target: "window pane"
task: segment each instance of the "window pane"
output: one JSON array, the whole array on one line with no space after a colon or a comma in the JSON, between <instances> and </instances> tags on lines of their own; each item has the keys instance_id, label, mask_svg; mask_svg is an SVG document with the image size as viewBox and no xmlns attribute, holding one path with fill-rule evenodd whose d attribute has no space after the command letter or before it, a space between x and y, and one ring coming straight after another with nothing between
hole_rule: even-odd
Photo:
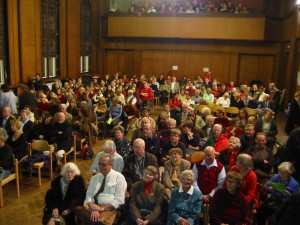
<instances>
[{"instance_id":1,"label":"window pane","mask_svg":"<svg viewBox=\"0 0 300 225\"><path fill-rule=\"evenodd\" d=\"M56 57L50 57L48 58L49 66L49 77L55 77L56 75Z\"/></svg>"},{"instance_id":2,"label":"window pane","mask_svg":"<svg viewBox=\"0 0 300 225\"><path fill-rule=\"evenodd\" d=\"M4 60L0 60L0 84L3 84L4 82L5 74L4 76L5 72L4 65Z\"/></svg>"},{"instance_id":3,"label":"window pane","mask_svg":"<svg viewBox=\"0 0 300 225\"><path fill-rule=\"evenodd\" d=\"M90 59L89 61L89 56L84 56L84 72L89 72L89 63Z\"/></svg>"}]
</instances>

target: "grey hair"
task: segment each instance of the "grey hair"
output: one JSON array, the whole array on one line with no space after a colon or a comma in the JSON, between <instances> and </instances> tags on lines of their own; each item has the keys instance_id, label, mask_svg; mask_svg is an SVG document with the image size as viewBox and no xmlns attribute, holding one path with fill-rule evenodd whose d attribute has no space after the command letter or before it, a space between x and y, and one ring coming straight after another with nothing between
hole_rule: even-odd
<instances>
[{"instance_id":1,"label":"grey hair","mask_svg":"<svg viewBox=\"0 0 300 225\"><path fill-rule=\"evenodd\" d=\"M201 114L205 114L205 112L210 112L207 114L211 114L211 109L208 107L203 107L201 111Z\"/></svg>"},{"instance_id":2,"label":"grey hair","mask_svg":"<svg viewBox=\"0 0 300 225\"><path fill-rule=\"evenodd\" d=\"M109 162L112 166L114 162L114 159L113 158L110 154L106 153L102 155L99 159L99 162L102 158L106 157L109 158Z\"/></svg>"},{"instance_id":3,"label":"grey hair","mask_svg":"<svg viewBox=\"0 0 300 225\"><path fill-rule=\"evenodd\" d=\"M69 162L65 164L62 169L60 173L60 175L64 177L66 174L68 168L74 171L75 173L75 175L80 175L80 171L77 165L71 162Z\"/></svg>"},{"instance_id":4,"label":"grey hair","mask_svg":"<svg viewBox=\"0 0 300 225\"><path fill-rule=\"evenodd\" d=\"M249 169L253 169L254 168L253 163L253 161L252 156L249 155L245 153L242 153L237 156L237 161L241 163L240 164L244 167Z\"/></svg>"},{"instance_id":5,"label":"grey hair","mask_svg":"<svg viewBox=\"0 0 300 225\"><path fill-rule=\"evenodd\" d=\"M6 142L7 138L8 140L8 135L5 129L0 127L0 140L3 140L1 141Z\"/></svg>"},{"instance_id":6,"label":"grey hair","mask_svg":"<svg viewBox=\"0 0 300 225\"><path fill-rule=\"evenodd\" d=\"M183 177L187 175L191 176L193 180L195 180L195 176L192 170L185 170L181 173L180 178L181 180Z\"/></svg>"},{"instance_id":7,"label":"grey hair","mask_svg":"<svg viewBox=\"0 0 300 225\"><path fill-rule=\"evenodd\" d=\"M115 143L111 140L106 140L102 148L102 149L105 153L105 150L109 149L113 149L115 153L116 149L116 147Z\"/></svg>"}]
</instances>

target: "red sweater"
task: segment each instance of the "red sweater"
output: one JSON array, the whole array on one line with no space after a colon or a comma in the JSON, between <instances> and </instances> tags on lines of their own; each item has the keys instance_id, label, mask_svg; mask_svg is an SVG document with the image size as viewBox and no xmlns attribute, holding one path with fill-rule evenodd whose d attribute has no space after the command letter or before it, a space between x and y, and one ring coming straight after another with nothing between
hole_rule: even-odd
<instances>
[{"instance_id":1,"label":"red sweater","mask_svg":"<svg viewBox=\"0 0 300 225\"><path fill-rule=\"evenodd\" d=\"M153 100L153 92L151 88L150 87L146 89L145 88L141 88L140 93L140 99L144 101L147 100ZM145 96L141 95L142 93L144 94L146 93L147 95Z\"/></svg>"},{"instance_id":2,"label":"red sweater","mask_svg":"<svg viewBox=\"0 0 300 225\"><path fill-rule=\"evenodd\" d=\"M257 186L257 177L254 171L253 170L249 170L251 171L243 178L243 185L241 189L241 190L245 195L246 202L249 204L250 203L254 203L257 207L258 205L258 201L256 197L257 190L256 192ZM239 172L238 168L236 166L232 166L234 167L231 167L230 171L235 171Z\"/></svg>"},{"instance_id":3,"label":"red sweater","mask_svg":"<svg viewBox=\"0 0 300 225\"><path fill-rule=\"evenodd\" d=\"M198 170L198 181L197 179L198 186L201 191L203 195L208 195L213 189L217 187L218 176L221 171L222 171L223 167L223 165L217 161L217 163L218 167L212 167L208 170L206 166L200 164L204 161L202 160L196 164L196 166Z\"/></svg>"}]
</instances>

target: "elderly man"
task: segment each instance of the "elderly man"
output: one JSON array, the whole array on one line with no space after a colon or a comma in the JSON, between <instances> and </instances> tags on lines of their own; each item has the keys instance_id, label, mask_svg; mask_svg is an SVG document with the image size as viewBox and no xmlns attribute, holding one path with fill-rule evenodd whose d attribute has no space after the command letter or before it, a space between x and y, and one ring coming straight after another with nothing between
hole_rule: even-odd
<instances>
[{"instance_id":1,"label":"elderly man","mask_svg":"<svg viewBox=\"0 0 300 225\"><path fill-rule=\"evenodd\" d=\"M51 130L51 134L52 138L56 144L57 146L57 150L56 154L58 165L59 167L60 165L60 160L62 159L65 152L70 150L73 145L72 127L70 123L65 119L65 115L61 112L55 113L56 121L53 125L53 129Z\"/></svg>"},{"instance_id":2,"label":"elderly man","mask_svg":"<svg viewBox=\"0 0 300 225\"><path fill-rule=\"evenodd\" d=\"M156 131L156 124L155 120L152 119L149 115L149 109L147 108L143 108L141 114L142 114L140 118L137 119L134 123L131 128L131 130L141 129L142 125L142 121L144 117L147 117L149 119L152 126Z\"/></svg>"},{"instance_id":3,"label":"elderly man","mask_svg":"<svg viewBox=\"0 0 300 225\"><path fill-rule=\"evenodd\" d=\"M219 162L216 160L215 155L215 150L213 147L209 146L204 149L205 158L199 162L194 165L193 170L193 171L195 175L195 181L194 186L198 186L202 193L202 199L204 203L209 203L214 194L216 190L222 187L225 179L226 178L226 174L224 166Z\"/></svg>"},{"instance_id":4,"label":"elderly man","mask_svg":"<svg viewBox=\"0 0 300 225\"><path fill-rule=\"evenodd\" d=\"M266 146L267 142L267 139L265 134L261 132L260 132L256 134L255 142L255 146L251 146L244 152L252 156L253 160L254 168L254 172L256 173L259 183L263 183L271 178L271 174L270 173L272 169L273 165L273 154L271 149L270 149Z\"/></svg>"},{"instance_id":5,"label":"elderly man","mask_svg":"<svg viewBox=\"0 0 300 225\"><path fill-rule=\"evenodd\" d=\"M224 134L222 134L222 125L218 124L215 124L213 127L213 136L209 137L206 143L206 146L213 146L216 152L219 153L223 150L224 150L228 148L228 137Z\"/></svg>"},{"instance_id":6,"label":"elderly man","mask_svg":"<svg viewBox=\"0 0 300 225\"><path fill-rule=\"evenodd\" d=\"M111 155L112 158L114 162L113 165L113 169L116 171L121 173L123 169L124 165L123 159L121 155L119 155L116 151L116 147L115 143L111 140L106 140L102 148L102 151L98 152L90 169L90 170L92 174L96 174L100 172L98 164L99 160L102 156L107 154Z\"/></svg>"},{"instance_id":7,"label":"elderly man","mask_svg":"<svg viewBox=\"0 0 300 225\"><path fill-rule=\"evenodd\" d=\"M108 225L112 225L114 221L117 212L115 210L125 203L125 194L127 185L124 176L120 173L112 169L113 165L113 160L110 154L104 154L99 160L98 164L100 173L92 177L86 194L85 207L80 206L76 208L76 214L78 218L83 224L88 225L104 224Z\"/></svg>"},{"instance_id":8,"label":"elderly man","mask_svg":"<svg viewBox=\"0 0 300 225\"><path fill-rule=\"evenodd\" d=\"M134 154L132 154L125 158L124 163L123 175L124 175L128 185L128 190L126 191L130 191L132 184L138 181L141 181L143 176L143 170L148 166L158 166L156 157L152 154L145 152L145 143L143 139L139 138L134 141L133 146Z\"/></svg>"},{"instance_id":9,"label":"elderly man","mask_svg":"<svg viewBox=\"0 0 300 225\"><path fill-rule=\"evenodd\" d=\"M60 112L64 113L66 119L70 124L71 122L73 117L72 114L68 113L67 110L67 105L65 104L60 104L60 108L59 106L60 110Z\"/></svg>"},{"instance_id":10,"label":"elderly man","mask_svg":"<svg viewBox=\"0 0 300 225\"><path fill-rule=\"evenodd\" d=\"M4 106L2 109L2 114L0 120L0 127L4 128L7 132L9 135L11 132L10 121L16 118L11 114L11 108L7 106Z\"/></svg>"},{"instance_id":11,"label":"elderly man","mask_svg":"<svg viewBox=\"0 0 300 225\"><path fill-rule=\"evenodd\" d=\"M190 116L193 117L194 115L188 112L190 111L188 111L189 105L187 104L182 104L182 110L179 114L178 112L177 119L177 124L179 125L185 123L187 118Z\"/></svg>"},{"instance_id":12,"label":"elderly man","mask_svg":"<svg viewBox=\"0 0 300 225\"><path fill-rule=\"evenodd\" d=\"M156 156L157 158L159 155L160 145L160 141L158 137L156 136L154 131L150 123L148 123L143 126L143 134L141 138L144 140L145 144L145 151L150 153Z\"/></svg>"}]
</instances>

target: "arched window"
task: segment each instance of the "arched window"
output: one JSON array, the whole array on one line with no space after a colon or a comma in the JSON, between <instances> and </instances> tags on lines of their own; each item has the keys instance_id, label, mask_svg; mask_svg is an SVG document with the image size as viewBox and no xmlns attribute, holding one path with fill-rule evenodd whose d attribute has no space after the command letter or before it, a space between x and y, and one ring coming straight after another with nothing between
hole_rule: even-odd
<instances>
[{"instance_id":1,"label":"arched window","mask_svg":"<svg viewBox=\"0 0 300 225\"><path fill-rule=\"evenodd\" d=\"M0 0L0 84L2 84L9 81L8 80L9 78L7 77L8 71L8 41L7 37L8 39L7 33L8 35L7 18L7 10L4 10L8 8L7 7L6 0Z\"/></svg>"},{"instance_id":2,"label":"arched window","mask_svg":"<svg viewBox=\"0 0 300 225\"><path fill-rule=\"evenodd\" d=\"M80 73L83 74L89 74L91 66L91 37L91 7L89 1L90 0L81 0L80 9Z\"/></svg>"},{"instance_id":3,"label":"arched window","mask_svg":"<svg viewBox=\"0 0 300 225\"><path fill-rule=\"evenodd\" d=\"M41 25L42 47L42 77L45 78L57 77L59 73L59 0L41 0Z\"/></svg>"}]
</instances>

